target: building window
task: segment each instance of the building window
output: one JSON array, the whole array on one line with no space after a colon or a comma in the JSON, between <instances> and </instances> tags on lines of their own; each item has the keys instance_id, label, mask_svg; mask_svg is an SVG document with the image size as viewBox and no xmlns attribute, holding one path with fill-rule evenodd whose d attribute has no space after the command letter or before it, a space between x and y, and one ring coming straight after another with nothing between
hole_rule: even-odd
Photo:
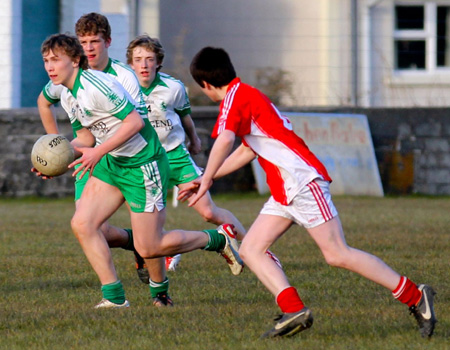
<instances>
[{"instance_id":1,"label":"building window","mask_svg":"<svg viewBox=\"0 0 450 350\"><path fill-rule=\"evenodd\" d=\"M437 67L450 67L450 47L449 43L450 37L450 6L437 6L437 25L436 29L437 33L437 55L436 59Z\"/></svg>"},{"instance_id":2,"label":"building window","mask_svg":"<svg viewBox=\"0 0 450 350\"><path fill-rule=\"evenodd\" d=\"M394 56L395 54L394 67L396 71L411 71L434 72L440 69L446 69L450 68L450 6L437 2L427 2L420 4L395 4Z\"/></svg>"}]
</instances>

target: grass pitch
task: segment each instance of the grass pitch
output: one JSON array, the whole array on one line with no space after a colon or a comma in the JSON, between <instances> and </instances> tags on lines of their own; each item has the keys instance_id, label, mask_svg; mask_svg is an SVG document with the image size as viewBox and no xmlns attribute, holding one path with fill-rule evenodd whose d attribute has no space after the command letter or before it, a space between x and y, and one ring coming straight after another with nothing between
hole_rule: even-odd
<instances>
[{"instance_id":1,"label":"grass pitch","mask_svg":"<svg viewBox=\"0 0 450 350\"><path fill-rule=\"evenodd\" d=\"M417 283L431 284L438 293L435 308L439 322L431 341L420 338L414 318L408 314L407 307L392 298L389 291L353 273L327 266L311 238L300 227L293 227L272 248L281 260L291 283L298 288L301 296L313 312L315 320L312 328L289 339L259 340L259 336L272 326L272 318L279 312L272 297L248 269L238 277L232 276L224 261L215 253L198 251L183 255L179 268L175 273L169 273L171 295L176 303L174 308L158 309L151 306L148 287L137 279L132 253L119 249L113 249L114 261L132 307L128 310L94 310L93 306L101 299L99 282L71 232L69 223L74 208L72 199L0 199L0 349L284 349L450 349L450 300L449 296L450 222L450 198L434 198L414 197L386 198L335 197L334 201L339 211L349 245L371 252ZM253 221L266 198L253 194L214 197L217 204L232 210L247 228ZM191 208L181 205L176 209L169 206L166 228L202 229L209 228ZM110 220L118 226L129 227L127 211L122 210Z\"/></svg>"}]
</instances>

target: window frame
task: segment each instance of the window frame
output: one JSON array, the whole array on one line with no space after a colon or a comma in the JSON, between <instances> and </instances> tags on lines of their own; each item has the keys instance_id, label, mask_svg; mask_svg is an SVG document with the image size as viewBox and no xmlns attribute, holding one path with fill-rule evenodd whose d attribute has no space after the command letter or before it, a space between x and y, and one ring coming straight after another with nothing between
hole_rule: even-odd
<instances>
[{"instance_id":1,"label":"window frame","mask_svg":"<svg viewBox=\"0 0 450 350\"><path fill-rule=\"evenodd\" d=\"M392 52L393 58L393 78L398 77L400 78L409 77L416 83L424 82L425 83L440 83L434 80L437 76L445 75L446 84L448 84L447 75L450 75L450 66L446 67L441 67L437 66L437 10L438 6L446 6L450 8L450 3L441 1L394 1L392 10L393 17L393 38L392 42L393 48ZM416 40L425 41L425 69L399 69L395 67L398 57L395 48L396 42L400 40ZM424 27L421 31L416 29L410 30L406 29L396 30L396 6L424 6Z\"/></svg>"}]
</instances>

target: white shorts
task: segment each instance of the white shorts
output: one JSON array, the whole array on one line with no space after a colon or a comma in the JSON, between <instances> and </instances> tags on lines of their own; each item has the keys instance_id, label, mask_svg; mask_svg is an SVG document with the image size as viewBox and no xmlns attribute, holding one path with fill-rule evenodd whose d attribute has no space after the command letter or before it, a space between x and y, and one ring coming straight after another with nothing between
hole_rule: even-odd
<instances>
[{"instance_id":1,"label":"white shorts","mask_svg":"<svg viewBox=\"0 0 450 350\"><path fill-rule=\"evenodd\" d=\"M328 221L338 215L337 211L331 199L331 195L329 191L329 182L316 178L304 187L293 199L289 205L285 206L274 200L272 195L259 213L284 217L291 220L301 226L308 228L312 228Z\"/></svg>"}]
</instances>

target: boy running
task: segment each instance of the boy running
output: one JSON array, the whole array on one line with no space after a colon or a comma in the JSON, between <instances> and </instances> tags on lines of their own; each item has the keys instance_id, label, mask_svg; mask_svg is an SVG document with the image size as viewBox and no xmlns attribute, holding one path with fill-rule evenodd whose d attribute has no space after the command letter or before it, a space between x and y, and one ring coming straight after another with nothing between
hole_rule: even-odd
<instances>
[{"instance_id":1,"label":"boy running","mask_svg":"<svg viewBox=\"0 0 450 350\"><path fill-rule=\"evenodd\" d=\"M127 49L127 62L135 72L140 84L148 111L148 117L163 147L166 151L169 160L170 170L169 188L176 186L181 190L187 188L191 181L199 177L202 173L189 154L198 154L201 149L201 142L196 132L194 123L191 117L191 111L190 102L182 82L160 71L164 57L164 49L158 40L142 34L130 42ZM205 221L218 225L229 223L233 224L237 232L238 239L242 239L245 234L245 229L239 221L230 211L216 206L208 191L193 207ZM166 258L166 270L175 270L180 258L180 254L175 256ZM185 144L185 133L189 139L189 151Z\"/></svg>"},{"instance_id":2,"label":"boy running","mask_svg":"<svg viewBox=\"0 0 450 350\"><path fill-rule=\"evenodd\" d=\"M256 89L244 83L237 77L229 56L223 49L206 47L193 58L190 68L192 76L204 92L212 101L221 102L219 115L212 136L216 138L202 180L196 180L198 188L180 192L180 198L185 198L197 190L189 205L194 205L208 191L214 179L229 174L256 158L266 172L268 184L272 195L264 206L243 240L239 252L244 262L273 295L282 312L274 328L264 333L263 337L291 336L310 327L313 323L312 313L304 304L295 288L290 285L282 269L266 256L265 251L295 223L304 227L320 248L328 264L355 272L389 289L395 298L408 306L418 322L420 332L423 337L432 337L436 321L433 305L434 291L430 286L423 284L417 285L407 278L398 274L377 257L347 245L337 211L331 199L329 191L330 178L325 168L308 148L302 139L295 134L288 119L282 116L266 96ZM229 156L236 136L242 137L242 144Z\"/></svg>"},{"instance_id":3,"label":"boy running","mask_svg":"<svg viewBox=\"0 0 450 350\"><path fill-rule=\"evenodd\" d=\"M103 299L95 308L120 308L129 306L122 284L118 279L112 260L109 248L100 226L126 201L128 205L136 250L147 260L190 251L201 248L218 252L225 258L234 274L239 274L242 269L242 263L237 253L237 243L232 225L224 224L216 230L163 232L165 217L165 205L169 167L166 154L147 118L146 114L138 109L136 103L118 82L103 72L87 69L87 59L80 44L76 38L63 34L55 34L44 41L41 47L45 68L54 85L64 85L61 101L62 106L69 116L77 137L73 141L78 159L68 167L79 166L72 175L89 176L71 222L72 229L92 267L97 274L102 285ZM167 296L160 295L168 304Z\"/></svg>"}]
</instances>

